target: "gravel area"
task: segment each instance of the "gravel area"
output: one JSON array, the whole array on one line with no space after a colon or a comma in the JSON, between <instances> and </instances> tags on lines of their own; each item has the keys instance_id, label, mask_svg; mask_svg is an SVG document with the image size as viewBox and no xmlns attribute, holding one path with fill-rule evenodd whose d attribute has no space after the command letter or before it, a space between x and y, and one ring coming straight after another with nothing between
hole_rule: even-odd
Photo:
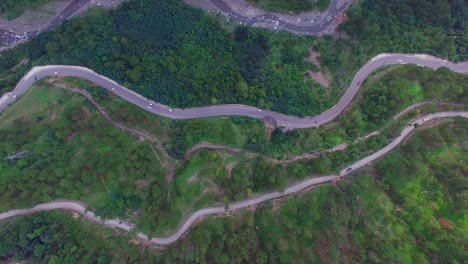
<instances>
[{"instance_id":1,"label":"gravel area","mask_svg":"<svg viewBox=\"0 0 468 264\"><path fill-rule=\"evenodd\" d=\"M13 20L9 20L3 19L0 15L0 29L6 30L18 34L23 34L23 33L46 27L53 19L56 15L62 11L68 6L71 1L69 0L57 0L46 4L33 10L27 10L19 17Z\"/></svg>"}]
</instances>

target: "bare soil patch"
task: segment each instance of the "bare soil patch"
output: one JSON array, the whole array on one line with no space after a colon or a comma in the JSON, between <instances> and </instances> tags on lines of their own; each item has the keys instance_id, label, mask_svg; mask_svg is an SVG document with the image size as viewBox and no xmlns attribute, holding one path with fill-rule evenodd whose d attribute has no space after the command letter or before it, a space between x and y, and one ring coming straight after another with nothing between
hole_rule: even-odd
<instances>
[{"instance_id":1,"label":"bare soil patch","mask_svg":"<svg viewBox=\"0 0 468 264\"><path fill-rule=\"evenodd\" d=\"M136 179L135 185L136 183L136 186L140 188L144 188L148 186L151 182L152 181L141 179L137 180Z\"/></svg>"},{"instance_id":2,"label":"bare soil patch","mask_svg":"<svg viewBox=\"0 0 468 264\"><path fill-rule=\"evenodd\" d=\"M55 120L57 117L57 112L53 112L50 118L51 121Z\"/></svg>"},{"instance_id":3,"label":"bare soil patch","mask_svg":"<svg viewBox=\"0 0 468 264\"><path fill-rule=\"evenodd\" d=\"M453 228L449 220L443 218L439 218L438 221L443 227L449 230L452 230Z\"/></svg>"},{"instance_id":4,"label":"bare soil patch","mask_svg":"<svg viewBox=\"0 0 468 264\"><path fill-rule=\"evenodd\" d=\"M227 174L227 178L230 179L232 175L232 171L235 166L238 163L236 162L231 162L233 163L228 163L230 164L226 165Z\"/></svg>"},{"instance_id":5,"label":"bare soil patch","mask_svg":"<svg viewBox=\"0 0 468 264\"><path fill-rule=\"evenodd\" d=\"M310 54L309 57L304 59L305 61L310 62L317 66L320 70L317 72L310 70L307 71L311 78L323 86L329 89L330 85L330 84L321 69L321 66L317 58L320 54L319 52L315 51L311 48L309 50Z\"/></svg>"},{"instance_id":6,"label":"bare soil patch","mask_svg":"<svg viewBox=\"0 0 468 264\"><path fill-rule=\"evenodd\" d=\"M90 111L84 106L81 106L81 108L83 111L83 113L84 111L89 118L91 115Z\"/></svg>"},{"instance_id":7,"label":"bare soil patch","mask_svg":"<svg viewBox=\"0 0 468 264\"><path fill-rule=\"evenodd\" d=\"M29 60L28 58L23 58L19 63L12 68L12 70L15 70L22 65L26 64L30 61Z\"/></svg>"},{"instance_id":8,"label":"bare soil patch","mask_svg":"<svg viewBox=\"0 0 468 264\"><path fill-rule=\"evenodd\" d=\"M198 173L193 174L191 177L190 176L187 180L188 183L192 183L196 181L198 178Z\"/></svg>"},{"instance_id":9,"label":"bare soil patch","mask_svg":"<svg viewBox=\"0 0 468 264\"><path fill-rule=\"evenodd\" d=\"M73 132L72 134L67 137L67 143L70 143L77 134L79 132Z\"/></svg>"}]
</instances>

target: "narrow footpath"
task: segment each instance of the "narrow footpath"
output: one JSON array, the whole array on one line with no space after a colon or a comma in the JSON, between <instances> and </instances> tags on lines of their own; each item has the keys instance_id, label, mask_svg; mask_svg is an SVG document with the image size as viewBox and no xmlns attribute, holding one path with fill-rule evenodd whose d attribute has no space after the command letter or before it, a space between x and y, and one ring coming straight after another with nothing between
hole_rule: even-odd
<instances>
[{"instance_id":1,"label":"narrow footpath","mask_svg":"<svg viewBox=\"0 0 468 264\"><path fill-rule=\"evenodd\" d=\"M276 191L257 196L246 200L230 204L227 209L223 206L206 208L197 211L186 220L175 233L168 237L153 237L150 241L147 235L141 233L137 233L137 237L157 245L167 246L179 240L197 221L206 216L223 213L248 207L262 203L274 199L294 194L312 186L337 180L374 161L382 157L387 154L397 146L417 127L413 125L406 127L398 137L385 147L371 155L354 163L350 166L342 170L339 175L333 175L310 178L292 185L281 192ZM17 209L2 213L0 213L0 220L3 220L18 216L53 210L70 210L81 214L91 221L105 226L122 229L128 232L134 228L134 225L115 219L105 220L97 216L92 212L87 211L85 206L81 203L76 201L55 201L47 203L40 204L28 209ZM415 120L411 123L420 125L431 120L441 118L459 117L468 118L468 112L462 111L452 111L448 112L442 112L426 115Z\"/></svg>"}]
</instances>

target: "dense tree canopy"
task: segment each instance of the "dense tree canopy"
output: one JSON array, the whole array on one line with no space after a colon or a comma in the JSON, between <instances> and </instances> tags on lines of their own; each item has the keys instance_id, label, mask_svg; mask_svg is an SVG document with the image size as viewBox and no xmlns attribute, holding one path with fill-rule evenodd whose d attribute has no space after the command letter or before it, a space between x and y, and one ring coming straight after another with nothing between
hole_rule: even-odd
<instances>
[{"instance_id":1,"label":"dense tree canopy","mask_svg":"<svg viewBox=\"0 0 468 264\"><path fill-rule=\"evenodd\" d=\"M366 52L380 51L383 47L393 47L389 51L415 52L439 54L441 57L459 60L466 60L468 56L466 49L468 42L466 35L467 31L465 26L467 6L465 1L461 0L450 1L446 0L427 0L419 1L410 0L400 1L368 0L350 10L350 20L345 24L344 28L358 38L360 43L370 48Z\"/></svg>"},{"instance_id":2,"label":"dense tree canopy","mask_svg":"<svg viewBox=\"0 0 468 264\"><path fill-rule=\"evenodd\" d=\"M303 59L309 55L307 49L314 37L297 37L284 32L274 34L266 30L238 27L231 32L226 32L221 21L205 16L201 10L193 9L180 0L135 0L124 3L118 10L88 16L65 23L53 32L43 34L21 48L4 55L5 59L1 62L5 68L11 67L17 56L10 53L19 53L30 58L38 64L54 63L61 64L77 64L89 67L105 75L150 98L172 106L185 107L230 103L241 103L263 107L283 112L300 115L317 113L323 110L327 104L321 96L325 89L313 81L304 79L304 75L309 66Z\"/></svg>"},{"instance_id":3,"label":"dense tree canopy","mask_svg":"<svg viewBox=\"0 0 468 264\"><path fill-rule=\"evenodd\" d=\"M330 0L246 0L249 2L267 11L282 12L300 12L314 10L319 10L321 11L326 10L330 3Z\"/></svg>"}]
</instances>

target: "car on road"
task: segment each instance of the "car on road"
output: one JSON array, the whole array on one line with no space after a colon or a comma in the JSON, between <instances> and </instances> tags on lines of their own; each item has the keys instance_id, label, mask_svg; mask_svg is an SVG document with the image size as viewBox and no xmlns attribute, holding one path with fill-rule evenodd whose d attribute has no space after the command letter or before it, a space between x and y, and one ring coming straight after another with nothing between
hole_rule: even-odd
<instances>
[{"instance_id":1,"label":"car on road","mask_svg":"<svg viewBox=\"0 0 468 264\"><path fill-rule=\"evenodd\" d=\"M402 60L400 59L397 60L398 63L402 63Z\"/></svg>"},{"instance_id":2,"label":"car on road","mask_svg":"<svg viewBox=\"0 0 468 264\"><path fill-rule=\"evenodd\" d=\"M115 91L115 88L110 88L114 91Z\"/></svg>"},{"instance_id":3,"label":"car on road","mask_svg":"<svg viewBox=\"0 0 468 264\"><path fill-rule=\"evenodd\" d=\"M147 107L148 109L152 109L152 107L148 105Z\"/></svg>"},{"instance_id":4,"label":"car on road","mask_svg":"<svg viewBox=\"0 0 468 264\"><path fill-rule=\"evenodd\" d=\"M259 109L257 110L260 112L263 110Z\"/></svg>"},{"instance_id":5,"label":"car on road","mask_svg":"<svg viewBox=\"0 0 468 264\"><path fill-rule=\"evenodd\" d=\"M346 172L349 172L353 169L350 167L346 169Z\"/></svg>"},{"instance_id":6,"label":"car on road","mask_svg":"<svg viewBox=\"0 0 468 264\"><path fill-rule=\"evenodd\" d=\"M53 73L56 75L59 73L57 71Z\"/></svg>"},{"instance_id":7,"label":"car on road","mask_svg":"<svg viewBox=\"0 0 468 264\"><path fill-rule=\"evenodd\" d=\"M169 112L172 112L174 110L170 109L169 108Z\"/></svg>"}]
</instances>

